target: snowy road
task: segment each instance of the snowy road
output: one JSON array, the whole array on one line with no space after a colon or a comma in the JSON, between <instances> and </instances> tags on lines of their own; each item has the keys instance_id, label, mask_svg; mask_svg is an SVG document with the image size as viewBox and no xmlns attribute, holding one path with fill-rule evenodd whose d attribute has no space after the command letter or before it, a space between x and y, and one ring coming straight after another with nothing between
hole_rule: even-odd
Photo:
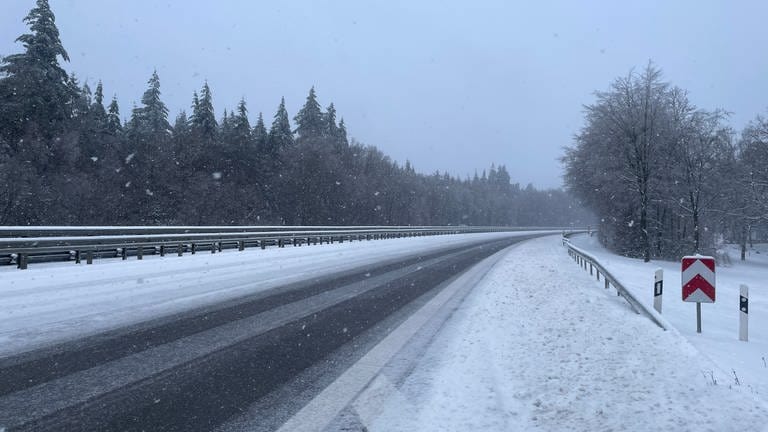
<instances>
[{"instance_id":1,"label":"snowy road","mask_svg":"<svg viewBox=\"0 0 768 432\"><path fill-rule=\"evenodd\" d=\"M0 358L8 355L129 325L155 318L260 292L277 286L354 269L364 265L378 264L416 254L433 252L442 248L464 245L476 242L537 233L528 232L453 235L293 248L260 250L250 249L243 252L228 251L217 255L203 254L174 257L146 256L143 261L111 259L96 260L93 265L76 265L71 262L39 264L24 272L8 267L0 268Z\"/></svg>"},{"instance_id":2,"label":"snowy road","mask_svg":"<svg viewBox=\"0 0 768 432\"><path fill-rule=\"evenodd\" d=\"M611 291L604 291L572 262L556 238L549 237L523 243L506 253L458 307L453 316L432 335L418 356L409 350L391 360L325 429L329 430L412 431L514 431L531 430L554 431L761 431L768 425L767 405L746 388L737 386L715 373L716 385L709 374L718 368L676 332L663 331L645 318L630 311L625 302Z\"/></svg>"},{"instance_id":3,"label":"snowy road","mask_svg":"<svg viewBox=\"0 0 768 432\"><path fill-rule=\"evenodd\" d=\"M294 253L254 254L263 260L257 265L238 252L209 257L209 267L195 272L193 260L157 260L164 268L149 261L124 268L125 263L104 264L119 275L92 268L50 267L49 272L62 269L59 276L92 280L87 290L72 281L59 281L65 294L58 299L45 301L46 295L37 296L37 289L55 296L57 283L44 279L5 291L6 298L25 297L27 323L41 335L54 321L45 317L63 317L70 329L74 322L86 323L79 336L61 344L0 358L0 429L21 430L208 430L244 409L301 372L322 363L331 354L350 350L350 357L323 369L326 377L334 374L389 332L390 327L407 318L414 308L439 292L443 283L491 254L527 237L518 234L454 236L428 242L396 241L375 245L363 243L341 247L296 248ZM201 297L216 299L176 313L95 334L93 317L110 318L112 313L119 317L123 310L134 306L135 321L153 311L152 302L188 307ZM127 282L137 286L141 293L121 293ZM109 302L110 296L135 298L133 303L125 301ZM167 268L173 265L187 266L187 273ZM131 271L144 271L125 280Z\"/></svg>"},{"instance_id":4,"label":"snowy road","mask_svg":"<svg viewBox=\"0 0 768 432\"><path fill-rule=\"evenodd\" d=\"M253 253L259 264L236 252L214 256L127 263L109 263L79 268L52 266L61 278L87 277L116 285L103 289L116 295L131 282L149 299L138 298L136 318L96 334L99 321L90 317L120 316L121 307L109 308L109 294L79 301L91 311L75 310L73 321L97 327L68 333L69 342L0 358L0 430L105 430L330 431L343 430L396 431L621 430L760 431L768 422L768 408L754 393L726 381L711 362L677 332L664 331L633 311L610 291L603 290L571 261L556 235L521 242L523 234L448 236L425 243L411 239L328 247L275 250L275 255ZM27 316L41 334L52 325L45 315L63 317L53 300ZM173 281L173 266L185 267L180 280L192 288L188 296ZM164 303L166 316L138 322L155 312L152 301ZM73 302L84 292L70 280L60 281L74 286L66 297ZM162 290L149 290L135 278L149 280ZM248 277L269 282L250 284L250 291L245 287ZM42 277L37 288L54 287ZM17 294L30 286L16 284ZM212 279L226 282L211 287Z\"/></svg>"}]
</instances>

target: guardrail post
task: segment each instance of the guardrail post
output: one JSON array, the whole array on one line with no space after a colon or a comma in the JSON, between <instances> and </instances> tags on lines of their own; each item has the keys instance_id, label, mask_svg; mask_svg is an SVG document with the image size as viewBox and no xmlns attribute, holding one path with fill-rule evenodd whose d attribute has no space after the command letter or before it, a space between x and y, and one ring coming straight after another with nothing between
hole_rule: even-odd
<instances>
[{"instance_id":1,"label":"guardrail post","mask_svg":"<svg viewBox=\"0 0 768 432\"><path fill-rule=\"evenodd\" d=\"M122 247L120 251L121 259L123 260L127 260L127 247Z\"/></svg>"},{"instance_id":2,"label":"guardrail post","mask_svg":"<svg viewBox=\"0 0 768 432\"><path fill-rule=\"evenodd\" d=\"M22 270L27 269L28 263L28 256L29 255L21 253L23 254L19 254L17 259L18 261L17 266L18 264L18 269Z\"/></svg>"},{"instance_id":3,"label":"guardrail post","mask_svg":"<svg viewBox=\"0 0 768 432\"><path fill-rule=\"evenodd\" d=\"M259 242L260 247L263 251L266 247L266 243L265 239L260 239Z\"/></svg>"},{"instance_id":4,"label":"guardrail post","mask_svg":"<svg viewBox=\"0 0 768 432\"><path fill-rule=\"evenodd\" d=\"M81 262L81 254L79 250L76 250L75 253L75 260L76 264L80 264Z\"/></svg>"},{"instance_id":5,"label":"guardrail post","mask_svg":"<svg viewBox=\"0 0 768 432\"><path fill-rule=\"evenodd\" d=\"M597 281L600 281L600 270L598 269L597 268L596 273Z\"/></svg>"},{"instance_id":6,"label":"guardrail post","mask_svg":"<svg viewBox=\"0 0 768 432\"><path fill-rule=\"evenodd\" d=\"M197 246L196 243L192 243L191 246L191 253L193 256L196 252L196 250Z\"/></svg>"},{"instance_id":7,"label":"guardrail post","mask_svg":"<svg viewBox=\"0 0 768 432\"><path fill-rule=\"evenodd\" d=\"M180 257L183 256L184 249L184 245L179 243L177 251L177 255Z\"/></svg>"},{"instance_id":8,"label":"guardrail post","mask_svg":"<svg viewBox=\"0 0 768 432\"><path fill-rule=\"evenodd\" d=\"M284 247L283 244L283 240L284 239L280 238L278 240L278 246L279 248L283 248Z\"/></svg>"},{"instance_id":9,"label":"guardrail post","mask_svg":"<svg viewBox=\"0 0 768 432\"><path fill-rule=\"evenodd\" d=\"M88 250L86 254L86 264L93 264L93 252L92 250Z\"/></svg>"},{"instance_id":10,"label":"guardrail post","mask_svg":"<svg viewBox=\"0 0 768 432\"><path fill-rule=\"evenodd\" d=\"M593 276L593 265L590 261L589 266L590 277L592 274Z\"/></svg>"},{"instance_id":11,"label":"guardrail post","mask_svg":"<svg viewBox=\"0 0 768 432\"><path fill-rule=\"evenodd\" d=\"M238 250L240 251L244 251L245 247L245 242L241 240L242 241L238 241Z\"/></svg>"},{"instance_id":12,"label":"guardrail post","mask_svg":"<svg viewBox=\"0 0 768 432\"><path fill-rule=\"evenodd\" d=\"M137 258L138 260L142 260L143 258L143 246L138 246L137 251Z\"/></svg>"},{"instance_id":13,"label":"guardrail post","mask_svg":"<svg viewBox=\"0 0 768 432\"><path fill-rule=\"evenodd\" d=\"M607 277L605 277L604 280L605 289L609 289L610 283Z\"/></svg>"},{"instance_id":14,"label":"guardrail post","mask_svg":"<svg viewBox=\"0 0 768 432\"><path fill-rule=\"evenodd\" d=\"M164 257L165 255L165 247L164 245L160 245L159 248L159 253L161 257Z\"/></svg>"},{"instance_id":15,"label":"guardrail post","mask_svg":"<svg viewBox=\"0 0 768 432\"><path fill-rule=\"evenodd\" d=\"M222 252L223 248L223 247L222 243L224 242L219 241L218 243L217 241L217 246L218 252Z\"/></svg>"},{"instance_id":16,"label":"guardrail post","mask_svg":"<svg viewBox=\"0 0 768 432\"><path fill-rule=\"evenodd\" d=\"M215 254L216 252L216 244L217 243L213 242L211 244L211 254Z\"/></svg>"}]
</instances>

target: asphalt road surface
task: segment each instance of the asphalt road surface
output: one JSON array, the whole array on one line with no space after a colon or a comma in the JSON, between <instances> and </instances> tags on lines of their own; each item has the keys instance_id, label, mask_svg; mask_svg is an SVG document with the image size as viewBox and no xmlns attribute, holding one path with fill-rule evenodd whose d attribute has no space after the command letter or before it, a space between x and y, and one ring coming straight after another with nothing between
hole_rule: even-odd
<instances>
[{"instance_id":1,"label":"asphalt road surface","mask_svg":"<svg viewBox=\"0 0 768 432\"><path fill-rule=\"evenodd\" d=\"M448 248L424 255L416 255L270 289L253 295L0 360L0 431L205 431L249 421L248 430L274 430L419 307L438 293L445 283L496 252L533 236L520 236L478 244Z\"/></svg>"}]
</instances>

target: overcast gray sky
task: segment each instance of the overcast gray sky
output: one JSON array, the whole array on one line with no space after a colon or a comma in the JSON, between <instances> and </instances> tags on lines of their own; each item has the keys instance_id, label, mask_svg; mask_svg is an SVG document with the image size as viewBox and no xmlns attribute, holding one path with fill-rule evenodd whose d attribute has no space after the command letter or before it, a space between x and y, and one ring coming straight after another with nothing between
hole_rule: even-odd
<instances>
[{"instance_id":1,"label":"overcast gray sky","mask_svg":"<svg viewBox=\"0 0 768 432\"><path fill-rule=\"evenodd\" d=\"M50 0L65 47L73 60L64 67L92 84L102 79L107 95L117 94L124 116L139 98L154 67L160 74L164 99L173 119L180 109L189 109L193 92L207 79L213 91L215 107L219 115L245 97L252 117L262 110L269 125L281 96L285 96L292 117L314 84L323 107L332 101L347 122L351 136L375 146L402 163L409 158L419 171L447 170L462 177L495 163L508 165L513 181L547 187L561 185L559 155L582 124L582 105L591 101L593 91L606 88L612 79L653 58L671 82L689 90L694 103L704 108L724 108L733 112L732 124L739 128L768 106L767 1L744 1L463 1L262 1ZM0 56L21 50L13 40L26 29L21 21L35 0L2 0L0 19Z\"/></svg>"}]
</instances>

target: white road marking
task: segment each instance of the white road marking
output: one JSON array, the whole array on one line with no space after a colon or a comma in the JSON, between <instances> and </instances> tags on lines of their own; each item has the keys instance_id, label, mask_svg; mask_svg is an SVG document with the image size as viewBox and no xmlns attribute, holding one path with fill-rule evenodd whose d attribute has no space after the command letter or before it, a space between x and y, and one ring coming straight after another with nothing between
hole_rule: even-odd
<instances>
[{"instance_id":1,"label":"white road marking","mask_svg":"<svg viewBox=\"0 0 768 432\"><path fill-rule=\"evenodd\" d=\"M510 248L507 248L482 261L458 277L427 303L393 331L292 417L282 425L278 432L296 432L321 431L326 428L333 419L360 394L390 360L459 290L469 284L476 285ZM362 420L372 420L371 418L363 419L362 417L376 414L372 412L362 412L358 411Z\"/></svg>"},{"instance_id":2,"label":"white road marking","mask_svg":"<svg viewBox=\"0 0 768 432\"><path fill-rule=\"evenodd\" d=\"M374 422L383 412L386 407L395 405L398 411L406 415L415 415L415 408L387 377L383 374L378 374L373 380L355 399L352 403L352 406L357 413L362 424L369 429Z\"/></svg>"}]
</instances>

